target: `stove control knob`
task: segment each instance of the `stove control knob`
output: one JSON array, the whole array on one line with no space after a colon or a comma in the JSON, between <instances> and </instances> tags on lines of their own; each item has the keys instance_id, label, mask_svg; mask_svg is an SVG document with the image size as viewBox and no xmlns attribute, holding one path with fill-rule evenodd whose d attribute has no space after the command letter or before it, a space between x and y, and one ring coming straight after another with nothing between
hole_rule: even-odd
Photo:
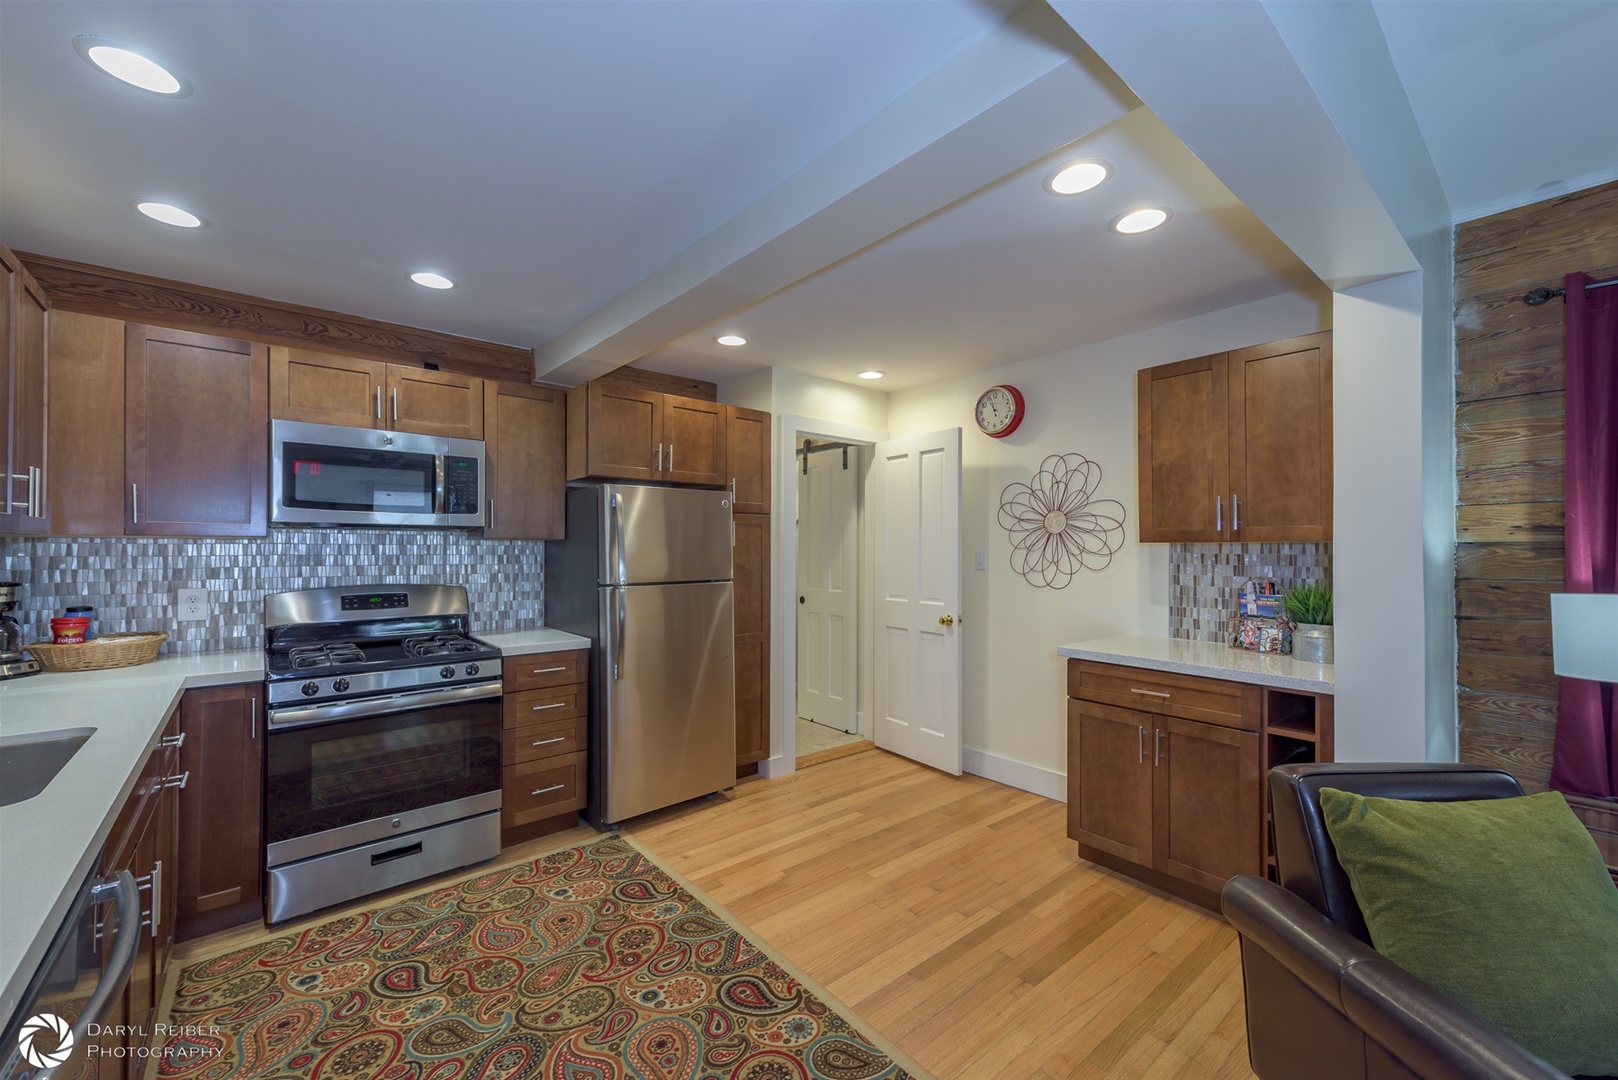
<instances>
[{"instance_id":1,"label":"stove control knob","mask_svg":"<svg viewBox=\"0 0 1618 1080\"><path fill-rule=\"evenodd\" d=\"M467 664L464 670L467 676L475 676L479 674L480 670L479 665L475 663Z\"/></svg>"},{"instance_id":2,"label":"stove control knob","mask_svg":"<svg viewBox=\"0 0 1618 1080\"><path fill-rule=\"evenodd\" d=\"M455 669L451 666L446 666L441 668L439 674L441 678L448 679L452 678L455 674Z\"/></svg>"},{"instance_id":3,"label":"stove control knob","mask_svg":"<svg viewBox=\"0 0 1618 1080\"><path fill-rule=\"evenodd\" d=\"M339 693L346 692L350 687L350 681L346 678L340 677L333 682L332 686L332 690Z\"/></svg>"},{"instance_id":4,"label":"stove control knob","mask_svg":"<svg viewBox=\"0 0 1618 1080\"><path fill-rule=\"evenodd\" d=\"M304 696L308 697L316 695L319 691L319 683L312 681L308 681L302 685L301 692Z\"/></svg>"}]
</instances>

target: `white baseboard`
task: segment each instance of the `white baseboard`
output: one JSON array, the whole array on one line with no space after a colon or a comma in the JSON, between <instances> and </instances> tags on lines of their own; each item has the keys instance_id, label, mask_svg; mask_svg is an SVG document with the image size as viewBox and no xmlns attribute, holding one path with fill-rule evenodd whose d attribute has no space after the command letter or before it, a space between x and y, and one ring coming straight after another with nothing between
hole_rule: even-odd
<instances>
[{"instance_id":1,"label":"white baseboard","mask_svg":"<svg viewBox=\"0 0 1618 1080\"><path fill-rule=\"evenodd\" d=\"M1063 773L970 748L962 748L962 764L965 772L1065 803L1067 799L1067 776Z\"/></svg>"},{"instance_id":2,"label":"white baseboard","mask_svg":"<svg viewBox=\"0 0 1618 1080\"><path fill-rule=\"evenodd\" d=\"M759 775L767 779L771 779L790 774L796 771L796 761L783 756L776 756L758 762Z\"/></svg>"}]
</instances>

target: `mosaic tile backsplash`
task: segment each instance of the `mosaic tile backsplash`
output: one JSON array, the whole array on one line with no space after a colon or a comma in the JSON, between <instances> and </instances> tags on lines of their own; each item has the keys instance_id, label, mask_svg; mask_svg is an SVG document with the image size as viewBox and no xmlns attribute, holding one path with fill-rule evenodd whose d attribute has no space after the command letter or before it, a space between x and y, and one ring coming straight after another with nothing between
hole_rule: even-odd
<instances>
[{"instance_id":1,"label":"mosaic tile backsplash","mask_svg":"<svg viewBox=\"0 0 1618 1080\"><path fill-rule=\"evenodd\" d=\"M544 545L541 541L489 540L452 530L387 530L291 528L273 529L267 537L242 539L150 538L0 538L0 580L23 582L25 595L16 615L28 641L48 639L50 618L69 605L93 605L100 633L165 629L171 636L164 651L181 653L262 648L262 600L266 593L333 586L388 583L456 583L468 588L473 633L489 633L531 628L543 624ZM174 591L180 588L207 588L213 611L207 621L177 622Z\"/></svg>"},{"instance_id":2,"label":"mosaic tile backsplash","mask_svg":"<svg viewBox=\"0 0 1618 1080\"><path fill-rule=\"evenodd\" d=\"M1284 590L1309 582L1332 582L1330 543L1198 543L1170 545L1170 597L1169 620L1171 637L1207 641L1223 641L1227 619L1235 613L1237 591L1249 577L1274 578Z\"/></svg>"}]
</instances>

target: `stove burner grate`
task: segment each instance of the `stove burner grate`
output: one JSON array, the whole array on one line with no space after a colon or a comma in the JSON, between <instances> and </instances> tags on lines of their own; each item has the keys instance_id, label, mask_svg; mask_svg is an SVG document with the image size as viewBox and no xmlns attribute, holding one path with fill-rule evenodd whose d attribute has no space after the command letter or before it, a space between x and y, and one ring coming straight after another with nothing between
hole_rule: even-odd
<instances>
[{"instance_id":1,"label":"stove burner grate","mask_svg":"<svg viewBox=\"0 0 1618 1080\"><path fill-rule=\"evenodd\" d=\"M365 658L363 651L356 644L349 642L335 642L330 643L296 646L289 650L288 657L291 667L295 670L310 669L363 662Z\"/></svg>"},{"instance_id":2,"label":"stove burner grate","mask_svg":"<svg viewBox=\"0 0 1618 1080\"><path fill-rule=\"evenodd\" d=\"M461 636L437 634L412 637L405 640L403 646L406 655L415 658L477 652L481 650L477 644Z\"/></svg>"}]
</instances>

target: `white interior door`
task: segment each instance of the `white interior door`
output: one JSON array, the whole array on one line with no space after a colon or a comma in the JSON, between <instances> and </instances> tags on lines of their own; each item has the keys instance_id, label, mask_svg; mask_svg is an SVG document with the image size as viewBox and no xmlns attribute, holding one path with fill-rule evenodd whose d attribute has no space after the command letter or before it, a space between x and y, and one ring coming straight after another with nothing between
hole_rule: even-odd
<instances>
[{"instance_id":1,"label":"white interior door","mask_svg":"<svg viewBox=\"0 0 1618 1080\"><path fill-rule=\"evenodd\" d=\"M876 626L875 673L875 744L957 776L962 772L960 722L960 551L961 428L877 444L868 507L875 529Z\"/></svg>"},{"instance_id":2,"label":"white interior door","mask_svg":"<svg viewBox=\"0 0 1618 1080\"><path fill-rule=\"evenodd\" d=\"M808 471L799 480L798 563L798 633L797 710L800 717L850 733L855 732L858 660L858 479L860 468L858 447L849 449L846 468L843 455L835 450L808 455Z\"/></svg>"}]
</instances>

